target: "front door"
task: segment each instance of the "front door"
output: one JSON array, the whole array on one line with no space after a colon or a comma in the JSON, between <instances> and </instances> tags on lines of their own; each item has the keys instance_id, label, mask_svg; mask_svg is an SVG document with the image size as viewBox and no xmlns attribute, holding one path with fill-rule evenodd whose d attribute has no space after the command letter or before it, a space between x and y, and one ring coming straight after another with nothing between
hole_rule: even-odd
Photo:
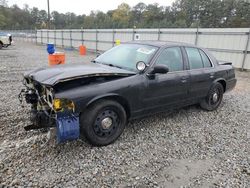
<instances>
[{"instance_id":1,"label":"front door","mask_svg":"<svg viewBox=\"0 0 250 188\"><path fill-rule=\"evenodd\" d=\"M154 65L161 64L165 65L169 68L169 72L165 74L157 74L152 78L145 75L146 82L145 91L143 95L143 100L144 108L146 111L164 110L168 107L177 105L181 103L186 99L187 95L189 82L190 78L189 73L185 70L184 65L182 52L180 47L168 47L161 52L159 56L155 61Z\"/></svg>"}]
</instances>

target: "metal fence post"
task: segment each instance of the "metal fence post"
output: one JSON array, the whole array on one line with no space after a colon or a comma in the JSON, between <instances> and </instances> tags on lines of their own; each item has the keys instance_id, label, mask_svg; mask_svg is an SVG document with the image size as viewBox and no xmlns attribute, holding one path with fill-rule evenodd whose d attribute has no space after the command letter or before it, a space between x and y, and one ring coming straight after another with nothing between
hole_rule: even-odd
<instances>
[{"instance_id":1,"label":"metal fence post","mask_svg":"<svg viewBox=\"0 0 250 188\"><path fill-rule=\"evenodd\" d=\"M84 38L83 33L83 29L81 29L81 42L83 46L84 44Z\"/></svg>"},{"instance_id":2,"label":"metal fence post","mask_svg":"<svg viewBox=\"0 0 250 188\"><path fill-rule=\"evenodd\" d=\"M41 44L43 44L43 30L41 30Z\"/></svg>"},{"instance_id":3,"label":"metal fence post","mask_svg":"<svg viewBox=\"0 0 250 188\"><path fill-rule=\"evenodd\" d=\"M32 33L30 29L29 32L30 36L28 37L30 42L32 42Z\"/></svg>"},{"instance_id":4,"label":"metal fence post","mask_svg":"<svg viewBox=\"0 0 250 188\"><path fill-rule=\"evenodd\" d=\"M98 32L96 28L96 50L95 50L97 54L98 50Z\"/></svg>"},{"instance_id":5,"label":"metal fence post","mask_svg":"<svg viewBox=\"0 0 250 188\"><path fill-rule=\"evenodd\" d=\"M61 37L62 43L62 47L64 47L64 32L65 31L61 30L61 35L62 39Z\"/></svg>"},{"instance_id":6,"label":"metal fence post","mask_svg":"<svg viewBox=\"0 0 250 188\"><path fill-rule=\"evenodd\" d=\"M35 38L36 42L35 40L37 46L38 43L38 39L37 34L38 34L38 30L34 31L37 32L35 34Z\"/></svg>"},{"instance_id":7,"label":"metal fence post","mask_svg":"<svg viewBox=\"0 0 250 188\"><path fill-rule=\"evenodd\" d=\"M244 66L246 61L247 53L248 55L248 50L250 39L250 30L249 28L248 37L246 42L246 46L244 52L244 57L243 58L241 71L244 71Z\"/></svg>"},{"instance_id":8,"label":"metal fence post","mask_svg":"<svg viewBox=\"0 0 250 188\"><path fill-rule=\"evenodd\" d=\"M73 48L72 41L72 30L70 28L70 47Z\"/></svg>"},{"instance_id":9,"label":"metal fence post","mask_svg":"<svg viewBox=\"0 0 250 188\"><path fill-rule=\"evenodd\" d=\"M161 31L159 27L158 32L158 42L160 39Z\"/></svg>"},{"instance_id":10,"label":"metal fence post","mask_svg":"<svg viewBox=\"0 0 250 188\"><path fill-rule=\"evenodd\" d=\"M199 32L199 28L197 27L195 41L195 45L199 44L198 43Z\"/></svg>"},{"instance_id":11,"label":"metal fence post","mask_svg":"<svg viewBox=\"0 0 250 188\"><path fill-rule=\"evenodd\" d=\"M47 28L47 43L49 43L49 30Z\"/></svg>"},{"instance_id":12,"label":"metal fence post","mask_svg":"<svg viewBox=\"0 0 250 188\"><path fill-rule=\"evenodd\" d=\"M134 41L136 30L135 32L134 26L132 32L133 32L132 35L132 41Z\"/></svg>"},{"instance_id":13,"label":"metal fence post","mask_svg":"<svg viewBox=\"0 0 250 188\"><path fill-rule=\"evenodd\" d=\"M54 30L54 43L56 47L56 30Z\"/></svg>"},{"instance_id":14,"label":"metal fence post","mask_svg":"<svg viewBox=\"0 0 250 188\"><path fill-rule=\"evenodd\" d=\"M115 30L113 28L112 33L112 45L114 48L115 42Z\"/></svg>"}]
</instances>

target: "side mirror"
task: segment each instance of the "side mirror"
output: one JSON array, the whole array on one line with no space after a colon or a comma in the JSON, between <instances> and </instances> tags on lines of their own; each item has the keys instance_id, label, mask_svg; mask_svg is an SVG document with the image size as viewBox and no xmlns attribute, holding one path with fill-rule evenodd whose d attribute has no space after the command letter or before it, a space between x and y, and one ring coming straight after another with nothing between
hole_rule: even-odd
<instances>
[{"instance_id":1,"label":"side mirror","mask_svg":"<svg viewBox=\"0 0 250 188\"><path fill-rule=\"evenodd\" d=\"M98 52L96 53L96 57L98 57L102 54L99 52Z\"/></svg>"},{"instance_id":2,"label":"side mirror","mask_svg":"<svg viewBox=\"0 0 250 188\"><path fill-rule=\"evenodd\" d=\"M141 61L137 62L136 66L137 70L141 73L142 72L146 69L147 66L145 62Z\"/></svg>"},{"instance_id":3,"label":"side mirror","mask_svg":"<svg viewBox=\"0 0 250 188\"><path fill-rule=\"evenodd\" d=\"M150 70L149 75L154 75L158 73L159 74L165 74L169 72L169 68L165 65L161 64L156 64L158 65L155 65L151 71Z\"/></svg>"}]
</instances>

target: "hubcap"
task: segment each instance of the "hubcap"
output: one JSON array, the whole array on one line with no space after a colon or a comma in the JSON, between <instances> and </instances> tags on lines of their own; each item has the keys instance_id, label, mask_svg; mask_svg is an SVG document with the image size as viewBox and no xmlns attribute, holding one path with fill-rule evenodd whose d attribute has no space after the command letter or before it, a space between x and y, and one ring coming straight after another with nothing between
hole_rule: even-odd
<instances>
[{"instance_id":1,"label":"hubcap","mask_svg":"<svg viewBox=\"0 0 250 188\"><path fill-rule=\"evenodd\" d=\"M111 118L109 117L104 118L101 122L101 125L103 129L109 129L111 126L113 122Z\"/></svg>"},{"instance_id":2,"label":"hubcap","mask_svg":"<svg viewBox=\"0 0 250 188\"><path fill-rule=\"evenodd\" d=\"M119 116L117 114L113 109L106 109L108 110L100 111L96 118L95 123L94 121L93 127L95 134L101 137L108 137L112 136L116 132L120 122Z\"/></svg>"},{"instance_id":3,"label":"hubcap","mask_svg":"<svg viewBox=\"0 0 250 188\"><path fill-rule=\"evenodd\" d=\"M216 92L214 93L212 98L214 103L216 103L218 99L218 94Z\"/></svg>"}]
</instances>

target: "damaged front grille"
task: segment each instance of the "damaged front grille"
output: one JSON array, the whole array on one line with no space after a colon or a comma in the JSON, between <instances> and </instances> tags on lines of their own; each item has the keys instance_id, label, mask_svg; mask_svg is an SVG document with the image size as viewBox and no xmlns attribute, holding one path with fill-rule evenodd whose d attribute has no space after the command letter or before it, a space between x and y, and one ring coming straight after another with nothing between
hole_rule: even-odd
<instances>
[{"instance_id":1,"label":"damaged front grille","mask_svg":"<svg viewBox=\"0 0 250 188\"><path fill-rule=\"evenodd\" d=\"M45 88L44 99L47 104L48 104L51 109L53 109L53 97L54 99L53 94L53 89L51 88Z\"/></svg>"},{"instance_id":2,"label":"damaged front grille","mask_svg":"<svg viewBox=\"0 0 250 188\"><path fill-rule=\"evenodd\" d=\"M38 82L34 81L33 80L29 78L25 78L23 82L26 87L25 94L25 98L35 98L35 95L38 99L36 101L34 100L26 100L27 103L32 104L36 102L41 106L49 106L52 110L53 108L53 99L54 93L53 88L42 85ZM27 96L29 97L26 97Z\"/></svg>"},{"instance_id":3,"label":"damaged front grille","mask_svg":"<svg viewBox=\"0 0 250 188\"><path fill-rule=\"evenodd\" d=\"M23 82L26 88L21 90L20 94L19 95L19 99L22 105L24 99L26 103L31 105L30 119L32 123L32 124L25 127L25 130L47 128L55 126L55 114L53 110L53 89L45 86L29 78L25 78Z\"/></svg>"}]
</instances>

